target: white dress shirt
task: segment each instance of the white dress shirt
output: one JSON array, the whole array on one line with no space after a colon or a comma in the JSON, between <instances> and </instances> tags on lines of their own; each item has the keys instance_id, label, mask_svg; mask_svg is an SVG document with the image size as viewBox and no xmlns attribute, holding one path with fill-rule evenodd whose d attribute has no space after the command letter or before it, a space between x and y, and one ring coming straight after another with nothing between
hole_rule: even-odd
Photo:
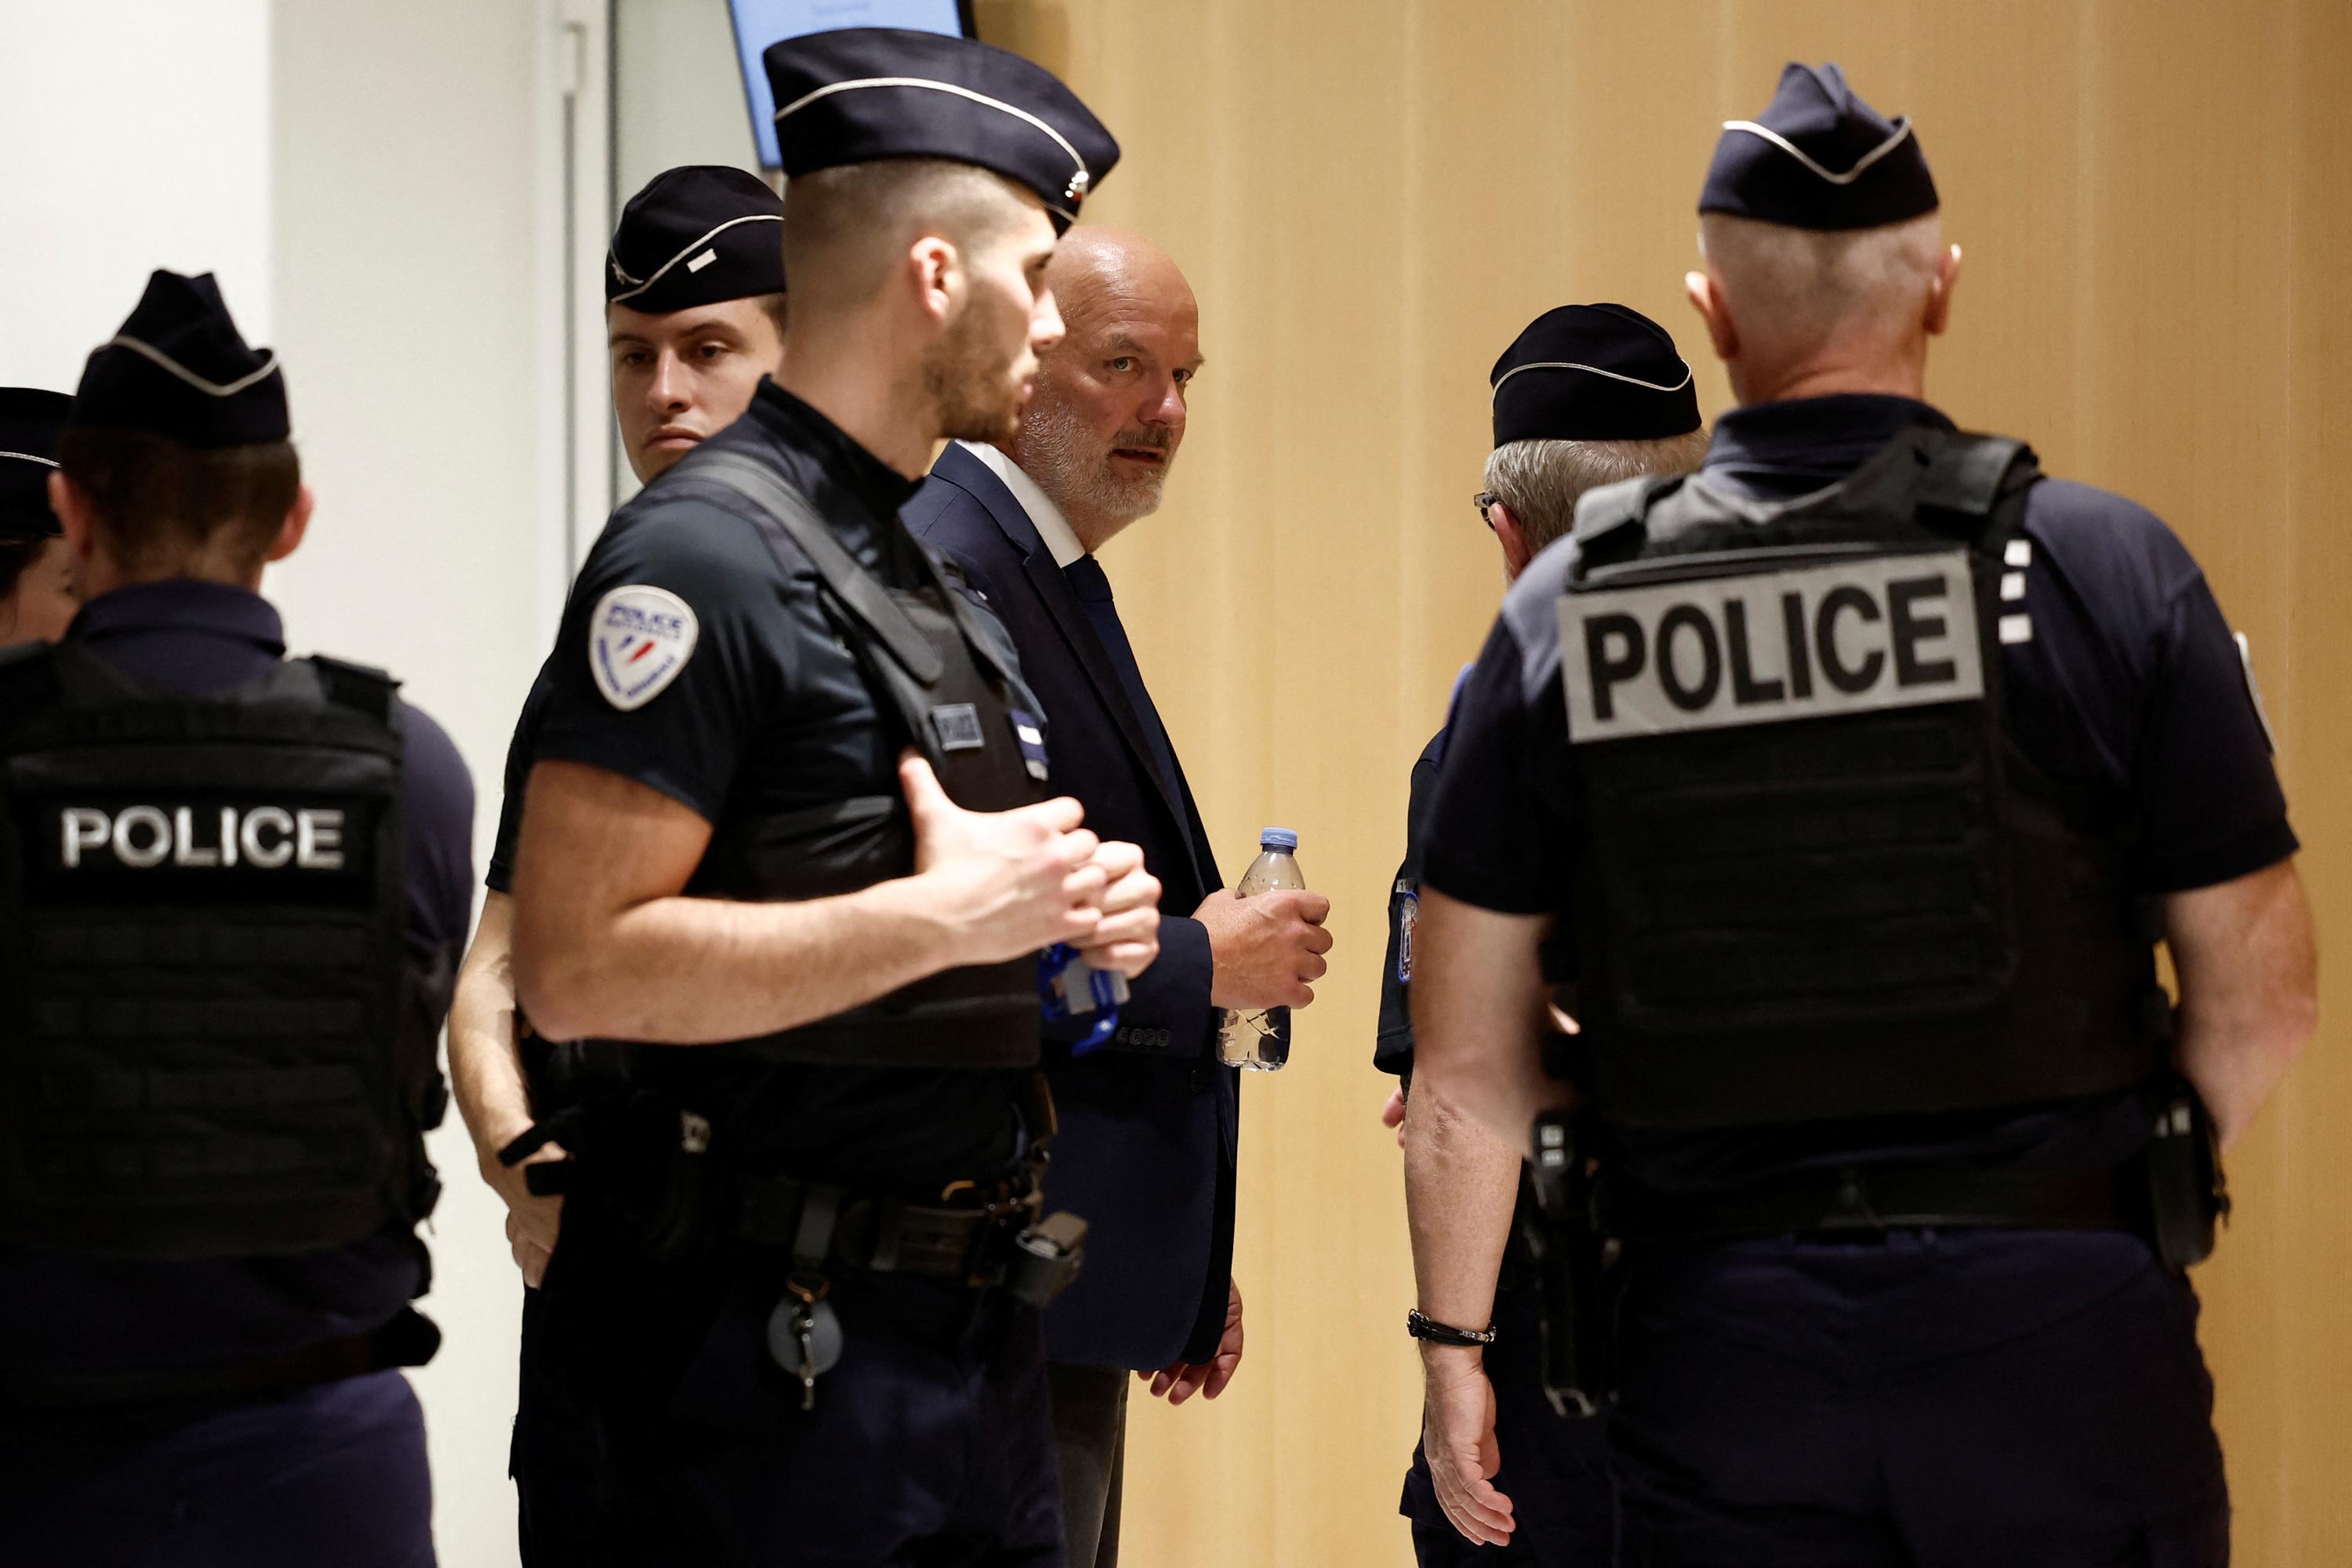
<instances>
[{"instance_id":1,"label":"white dress shirt","mask_svg":"<svg viewBox=\"0 0 2352 1568\"><path fill-rule=\"evenodd\" d=\"M1002 479L1026 513L1058 567L1066 568L1086 553L1059 507L1020 467L994 446L959 440L958 445L988 466Z\"/></svg>"}]
</instances>

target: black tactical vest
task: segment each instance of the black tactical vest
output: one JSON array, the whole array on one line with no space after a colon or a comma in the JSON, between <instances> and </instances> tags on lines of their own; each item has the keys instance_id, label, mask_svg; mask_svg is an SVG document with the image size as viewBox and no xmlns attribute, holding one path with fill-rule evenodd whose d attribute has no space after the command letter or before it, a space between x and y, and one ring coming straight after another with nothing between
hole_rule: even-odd
<instances>
[{"instance_id":1,"label":"black tactical vest","mask_svg":"<svg viewBox=\"0 0 2352 1568\"><path fill-rule=\"evenodd\" d=\"M2022 595L2032 545L2014 531L2038 468L2021 443L1921 429L1901 435L1839 485L1785 502L1759 502L1724 492L1700 476L1643 479L1589 494L1578 510L1576 559L1559 613L1580 842L1574 915L1581 984L1580 1002L1601 1113L1624 1127L1693 1130L2022 1106L2126 1089L2158 1068L2164 1003L2154 978L2151 931L2127 878L2127 833L2081 810L2021 753L2005 721L2000 647L2032 637Z\"/></svg>"},{"instance_id":2,"label":"black tactical vest","mask_svg":"<svg viewBox=\"0 0 2352 1568\"><path fill-rule=\"evenodd\" d=\"M267 679L209 697L150 689L70 642L0 661L0 1241L132 1258L183 1259L292 1254L334 1247L427 1215L439 1190L421 1140L446 1103L435 1050L450 975L419 972L406 947L400 797L404 745L393 681L380 673L320 659L284 662Z\"/></svg>"},{"instance_id":3,"label":"black tactical vest","mask_svg":"<svg viewBox=\"0 0 2352 1568\"><path fill-rule=\"evenodd\" d=\"M858 659L883 719L929 760L948 796L967 809L989 813L1045 799L1045 739L1038 705L1013 670L1001 664L971 621L973 612L924 555L925 585L913 591L885 585L846 552L805 499L759 461L730 452L698 453L663 481L668 489L700 492L756 523L789 574L804 562L815 569L832 626ZM1033 1067L1040 1058L1040 999L1034 959L943 971L850 1011L759 1039L695 1049L714 1061L748 1055L769 1060L862 1067L985 1068ZM687 890L691 894L746 900L789 900L835 896L914 873L913 825L893 770L872 780L872 792L792 813L755 814L732 808L713 826L712 839Z\"/></svg>"}]
</instances>

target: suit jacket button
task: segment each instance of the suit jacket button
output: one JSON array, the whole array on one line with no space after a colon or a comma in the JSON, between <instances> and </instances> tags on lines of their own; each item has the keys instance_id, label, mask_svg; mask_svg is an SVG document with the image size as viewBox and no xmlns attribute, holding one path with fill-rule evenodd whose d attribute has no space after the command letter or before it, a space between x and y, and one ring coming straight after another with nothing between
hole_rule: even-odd
<instances>
[{"instance_id":1,"label":"suit jacket button","mask_svg":"<svg viewBox=\"0 0 2352 1568\"><path fill-rule=\"evenodd\" d=\"M1204 1065L1196 1065L1191 1070L1189 1076L1190 1087L1194 1093L1205 1093L1211 1088L1213 1080L1211 1068Z\"/></svg>"}]
</instances>

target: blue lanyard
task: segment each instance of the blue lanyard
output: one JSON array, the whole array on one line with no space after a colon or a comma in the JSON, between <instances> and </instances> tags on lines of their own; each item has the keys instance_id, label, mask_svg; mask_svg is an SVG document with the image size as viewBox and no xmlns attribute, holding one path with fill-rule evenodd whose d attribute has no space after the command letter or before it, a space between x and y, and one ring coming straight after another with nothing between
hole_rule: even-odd
<instances>
[{"instance_id":1,"label":"blue lanyard","mask_svg":"<svg viewBox=\"0 0 2352 1568\"><path fill-rule=\"evenodd\" d=\"M1074 1057L1089 1054L1109 1039L1118 1024L1119 1004L1127 994L1120 974L1087 965L1074 948L1057 942L1040 955L1037 971L1041 1009L1046 1020L1057 1021L1089 1013L1096 1018L1087 1036L1071 1046ZM1074 974L1082 973L1087 978L1088 1006L1073 1007L1066 990Z\"/></svg>"}]
</instances>

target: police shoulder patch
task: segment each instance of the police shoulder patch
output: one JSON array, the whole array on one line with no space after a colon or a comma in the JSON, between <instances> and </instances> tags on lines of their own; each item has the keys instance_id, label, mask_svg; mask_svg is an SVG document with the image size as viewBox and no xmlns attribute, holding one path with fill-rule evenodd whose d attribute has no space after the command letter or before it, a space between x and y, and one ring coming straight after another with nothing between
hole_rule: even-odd
<instances>
[{"instance_id":1,"label":"police shoulder patch","mask_svg":"<svg viewBox=\"0 0 2352 1568\"><path fill-rule=\"evenodd\" d=\"M598 601L590 617L588 656L594 682L604 699L618 710L630 711L646 705L675 680L693 654L698 636L698 623L691 607L674 593L653 585L631 584L612 589Z\"/></svg>"}]
</instances>

